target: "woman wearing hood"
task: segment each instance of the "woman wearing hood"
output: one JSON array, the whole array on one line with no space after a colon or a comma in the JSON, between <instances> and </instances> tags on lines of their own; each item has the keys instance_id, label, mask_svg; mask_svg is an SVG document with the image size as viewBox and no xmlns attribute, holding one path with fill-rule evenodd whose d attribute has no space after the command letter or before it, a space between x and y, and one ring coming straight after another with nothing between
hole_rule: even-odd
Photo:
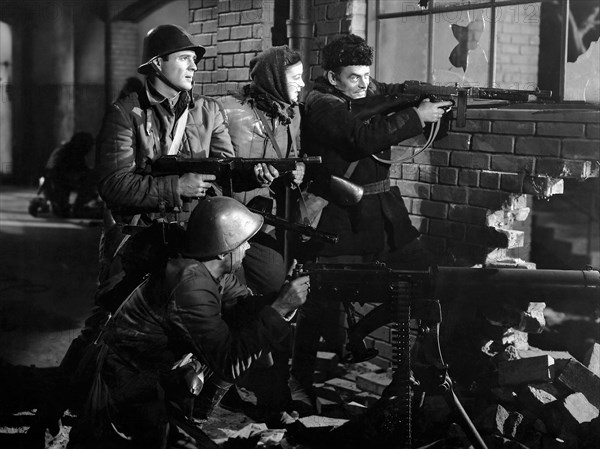
<instances>
[{"instance_id":1,"label":"woman wearing hood","mask_svg":"<svg viewBox=\"0 0 600 449\"><path fill-rule=\"evenodd\" d=\"M300 55L286 46L276 46L264 51L252 59L249 66L251 82L240 90L220 99L225 111L226 121L236 157L251 158L294 158L300 156L300 113L298 105L299 94L304 85L302 77L303 67ZM242 270L238 275L256 294L269 295L280 291L289 268L285 266L284 247L284 235L269 225L265 225L250 241L251 248L247 251ZM253 168L257 183L254 189L234 193L234 197L242 203L285 218L286 189L297 187L302 181L305 168L302 163L298 163L294 171L280 174L272 165L258 164ZM260 379L259 385L248 385L256 392L259 411L268 414L286 409L289 401L288 377L287 368L289 350L283 346L280 351L273 351L274 366L254 371L253 378ZM222 403L227 404L227 396Z\"/></svg>"}]
</instances>

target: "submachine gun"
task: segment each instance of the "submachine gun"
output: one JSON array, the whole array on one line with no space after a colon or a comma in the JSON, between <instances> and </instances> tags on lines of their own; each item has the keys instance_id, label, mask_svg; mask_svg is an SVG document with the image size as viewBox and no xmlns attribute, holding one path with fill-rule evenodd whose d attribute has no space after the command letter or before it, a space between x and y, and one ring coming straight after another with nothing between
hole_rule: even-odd
<instances>
[{"instance_id":1,"label":"submachine gun","mask_svg":"<svg viewBox=\"0 0 600 449\"><path fill-rule=\"evenodd\" d=\"M423 99L429 99L433 102L446 101L452 101L456 112L456 127L466 127L466 108L475 106L477 100L492 100L511 103L547 103L552 101L552 90L526 90L462 86L456 85L449 86L432 84L414 80L408 80L401 84L401 92L395 95L377 95L354 101L353 105L357 118L367 118L376 114L388 114L412 106L417 106ZM492 107L493 103L486 102L485 107ZM468 103L469 99L473 103Z\"/></svg>"},{"instance_id":2,"label":"submachine gun","mask_svg":"<svg viewBox=\"0 0 600 449\"><path fill-rule=\"evenodd\" d=\"M383 264L334 264L312 263L297 267L297 275L310 275L311 293L318 300L328 301L334 299L341 301L347 312L348 325L347 362L357 362L369 359L377 355L376 349L366 347L364 337L381 326L389 324L393 325L393 375L391 384L383 394L382 399L395 398L395 408L377 416L376 423L383 443L390 440L395 448L411 446L411 395L412 389L409 328L411 319L418 323L421 347L429 346L427 361L434 369L437 392L442 393L463 421L463 427L475 447L481 449L487 447L464 410L453 389L451 380L440 350L439 327L442 320L441 303L462 298L472 299L479 303L506 300L527 304L534 298L542 298L548 301L569 299L586 300L598 303L600 299L600 272L593 270L535 270L512 268L481 268L435 267L425 271L412 271L392 269ZM355 322L352 303L380 303L360 320ZM351 424L338 435L357 426ZM386 431L389 435L381 436Z\"/></svg>"},{"instance_id":3,"label":"submachine gun","mask_svg":"<svg viewBox=\"0 0 600 449\"><path fill-rule=\"evenodd\" d=\"M298 163L311 164L319 164L323 161L320 156L316 156L293 158L243 158L239 157L207 158L181 158L174 156L162 156L152 163L152 172L153 176L170 175L182 175L186 173L211 174L216 176L216 182L222 187L224 196L231 196L237 183L243 183L245 174L249 173L256 164L264 163L272 166L282 174L293 171Z\"/></svg>"},{"instance_id":4,"label":"submachine gun","mask_svg":"<svg viewBox=\"0 0 600 449\"><path fill-rule=\"evenodd\" d=\"M426 98L436 101L449 100L454 102L456 109L456 127L465 127L466 121L467 99L494 100L503 100L512 103L546 102L552 99L552 91L548 90L523 90L479 87L444 86L431 84L418 81L411 80L403 82L403 93L406 95L415 95L419 97L419 100Z\"/></svg>"},{"instance_id":5,"label":"submachine gun","mask_svg":"<svg viewBox=\"0 0 600 449\"><path fill-rule=\"evenodd\" d=\"M152 174L156 176L175 175L182 175L186 173L211 174L216 176L216 181L222 189L223 195L231 197L238 188L248 182L248 175L256 164L264 163L272 166L282 174L294 171L298 163L311 164L320 164L323 159L319 156L292 158L243 158L239 157L217 158L181 158L174 156L163 156L152 163ZM338 242L338 235L320 231L310 226L293 222L269 213L266 208L249 206L250 210L263 216L266 223L277 227L319 239L329 243L334 244ZM183 210L187 210L189 206L184 201Z\"/></svg>"}]
</instances>

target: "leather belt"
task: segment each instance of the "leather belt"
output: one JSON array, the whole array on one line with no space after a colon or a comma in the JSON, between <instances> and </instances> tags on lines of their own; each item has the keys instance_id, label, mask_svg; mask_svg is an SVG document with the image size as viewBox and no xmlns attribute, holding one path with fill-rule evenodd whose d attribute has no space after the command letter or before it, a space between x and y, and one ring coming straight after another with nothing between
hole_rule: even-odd
<instances>
[{"instance_id":1,"label":"leather belt","mask_svg":"<svg viewBox=\"0 0 600 449\"><path fill-rule=\"evenodd\" d=\"M389 191L390 189L390 178L376 182L367 184L362 186L364 191L363 190L363 195L372 195Z\"/></svg>"}]
</instances>

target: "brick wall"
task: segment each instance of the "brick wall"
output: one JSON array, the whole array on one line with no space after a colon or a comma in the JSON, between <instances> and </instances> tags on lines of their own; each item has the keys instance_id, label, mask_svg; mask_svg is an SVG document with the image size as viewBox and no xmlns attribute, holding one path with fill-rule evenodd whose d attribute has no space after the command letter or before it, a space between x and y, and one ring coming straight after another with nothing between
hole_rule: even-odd
<instances>
[{"instance_id":1,"label":"brick wall","mask_svg":"<svg viewBox=\"0 0 600 449\"><path fill-rule=\"evenodd\" d=\"M228 91L235 90L249 81L249 62L256 54L271 46L271 29L273 25L274 0L232 0L228 1L206 0L190 0L190 24L188 29L199 43L207 48L205 56L200 62L195 79L197 83L196 92L211 96L225 95Z\"/></svg>"},{"instance_id":2,"label":"brick wall","mask_svg":"<svg viewBox=\"0 0 600 449\"><path fill-rule=\"evenodd\" d=\"M394 167L392 171L393 182L400 187L414 224L422 232L429 247L448 263L470 266L477 264L504 266L515 263L515 255L526 260L531 229L524 224L530 219L530 208L534 197L545 197L563 193L564 179L578 179L597 178L600 158L600 115L599 111L557 110L473 109L467 111L467 127L457 128L453 122L450 133L412 161ZM374 362L387 368L392 350L390 327L379 329L367 338L367 347L373 346L381 352ZM400 150L414 151L413 142L396 148ZM374 306L366 304L359 312L367 313Z\"/></svg>"},{"instance_id":3,"label":"brick wall","mask_svg":"<svg viewBox=\"0 0 600 449\"><path fill-rule=\"evenodd\" d=\"M531 4L529 5L513 5L497 9L496 26L498 38L496 44L496 77L495 82L498 87L520 89L534 89L538 84L538 63L540 35L540 4Z\"/></svg>"},{"instance_id":4,"label":"brick wall","mask_svg":"<svg viewBox=\"0 0 600 449\"><path fill-rule=\"evenodd\" d=\"M271 46L271 29L274 25L275 0L189 0L190 23L188 29L199 43L207 48L207 52L199 64L195 79L197 84L194 91L209 96L220 96L249 82L248 66L251 59L259 52ZM309 60L306 66L311 80L321 75L319 50L332 39L342 34L350 32L365 36L366 30L366 0L345 1L331 0L305 0L310 3L311 20L314 24L314 40Z\"/></svg>"}]
</instances>

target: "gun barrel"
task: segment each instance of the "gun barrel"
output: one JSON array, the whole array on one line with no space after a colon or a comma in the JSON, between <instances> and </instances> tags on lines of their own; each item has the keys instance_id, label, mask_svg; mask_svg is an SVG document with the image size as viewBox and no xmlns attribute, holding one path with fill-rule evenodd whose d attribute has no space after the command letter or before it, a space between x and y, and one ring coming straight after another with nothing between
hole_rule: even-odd
<instances>
[{"instance_id":1,"label":"gun barrel","mask_svg":"<svg viewBox=\"0 0 600 449\"><path fill-rule=\"evenodd\" d=\"M321 239L329 243L334 244L338 243L339 239L339 235L326 232L319 231L312 227L292 222L274 215L252 207L248 207L251 211L259 214L263 216L266 223L270 224L273 226L299 233L304 235Z\"/></svg>"},{"instance_id":2,"label":"gun barrel","mask_svg":"<svg viewBox=\"0 0 600 449\"><path fill-rule=\"evenodd\" d=\"M436 299L481 295L485 298L508 298L517 300L546 301L573 299L595 301L600 301L600 272L593 270L547 270L543 269L535 270L504 268L474 268L440 267L433 271Z\"/></svg>"}]
</instances>

